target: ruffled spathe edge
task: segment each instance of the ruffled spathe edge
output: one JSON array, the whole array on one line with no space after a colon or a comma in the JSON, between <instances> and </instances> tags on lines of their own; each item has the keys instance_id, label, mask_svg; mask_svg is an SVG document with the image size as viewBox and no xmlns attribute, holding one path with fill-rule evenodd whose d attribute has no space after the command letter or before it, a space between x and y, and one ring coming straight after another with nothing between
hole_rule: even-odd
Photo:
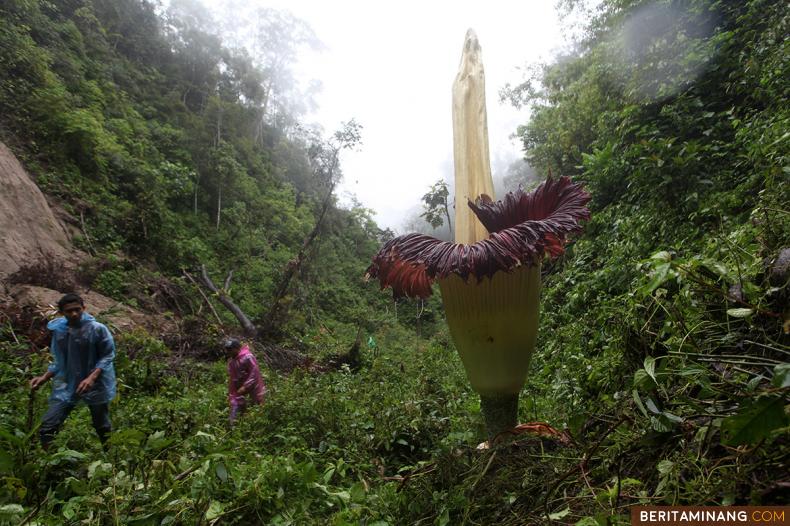
<instances>
[{"instance_id":1,"label":"ruffled spathe edge","mask_svg":"<svg viewBox=\"0 0 790 526\"><path fill-rule=\"evenodd\" d=\"M414 233L395 238L387 242L374 257L366 276L378 277L382 290L390 285L396 298L404 296L426 298L431 295L431 285L434 280L457 274L465 280L472 275L479 281L499 271L508 271L522 265L531 265L547 254L552 258L562 254L568 235L581 231L581 221L589 218L590 214L586 205L592 197L579 184L573 183L568 176L557 179L549 178L532 192L526 193L521 188L507 194L503 200L496 202L484 195L468 205L490 233L488 238L470 245L448 243L427 235Z\"/></svg>"}]
</instances>

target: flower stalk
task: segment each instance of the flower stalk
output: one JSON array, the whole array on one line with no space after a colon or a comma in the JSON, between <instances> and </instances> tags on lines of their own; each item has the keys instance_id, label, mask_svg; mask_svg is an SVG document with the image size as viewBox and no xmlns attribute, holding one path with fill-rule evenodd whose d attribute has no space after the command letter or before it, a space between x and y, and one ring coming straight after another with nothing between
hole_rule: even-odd
<instances>
[{"instance_id":1,"label":"flower stalk","mask_svg":"<svg viewBox=\"0 0 790 526\"><path fill-rule=\"evenodd\" d=\"M481 406L481 411L483 415L486 432L488 439L488 444L493 443L495 439L503 433L515 428L518 423L517 415L518 411L519 393L495 396L480 394Z\"/></svg>"}]
</instances>

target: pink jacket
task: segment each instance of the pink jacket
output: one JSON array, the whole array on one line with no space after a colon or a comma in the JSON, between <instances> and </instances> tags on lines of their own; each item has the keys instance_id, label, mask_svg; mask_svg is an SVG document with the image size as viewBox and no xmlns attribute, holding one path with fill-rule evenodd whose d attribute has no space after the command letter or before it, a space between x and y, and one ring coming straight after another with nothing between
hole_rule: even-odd
<instances>
[{"instance_id":1,"label":"pink jacket","mask_svg":"<svg viewBox=\"0 0 790 526\"><path fill-rule=\"evenodd\" d=\"M231 405L237 405L243 401L244 396L248 395L253 399L255 403L262 403L266 389L257 361L253 354L250 352L249 347L245 345L239 352L236 357L228 360L229 386L228 398ZM243 385L245 389L246 395L241 395L237 392Z\"/></svg>"}]
</instances>

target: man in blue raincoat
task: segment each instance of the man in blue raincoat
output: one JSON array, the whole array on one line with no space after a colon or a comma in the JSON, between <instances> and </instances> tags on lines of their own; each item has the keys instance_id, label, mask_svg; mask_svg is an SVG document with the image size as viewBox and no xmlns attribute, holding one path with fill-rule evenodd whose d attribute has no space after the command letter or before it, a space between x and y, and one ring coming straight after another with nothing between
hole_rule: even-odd
<instances>
[{"instance_id":1,"label":"man in blue raincoat","mask_svg":"<svg viewBox=\"0 0 790 526\"><path fill-rule=\"evenodd\" d=\"M113 362L115 355L115 344L108 328L86 312L83 299L75 294L66 294L58 302L59 313L64 316L52 320L47 326L52 333L50 349L53 359L45 374L31 379L30 386L34 391L53 377L53 387L47 411L43 417L39 432L42 447L47 450L56 434L72 410L82 401L89 407L94 427L103 445L111 432L111 422L109 416L109 404L116 394L116 382Z\"/></svg>"}]
</instances>

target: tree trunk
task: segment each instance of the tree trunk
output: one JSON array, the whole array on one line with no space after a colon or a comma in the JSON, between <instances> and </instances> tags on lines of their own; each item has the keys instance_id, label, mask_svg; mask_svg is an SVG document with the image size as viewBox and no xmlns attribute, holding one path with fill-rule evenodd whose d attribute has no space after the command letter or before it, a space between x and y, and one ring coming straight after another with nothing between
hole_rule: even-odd
<instances>
[{"instance_id":1,"label":"tree trunk","mask_svg":"<svg viewBox=\"0 0 790 526\"><path fill-rule=\"evenodd\" d=\"M265 319L265 324L267 328L267 332L274 332L274 326L278 323L282 316L282 300L286 294L293 278L301 268L308 250L318 235L327 211L331 202L334 185L332 185L323 201L321 210L318 217L315 225L311 231L306 237L296 257L288 263L282 275L274 294L271 306Z\"/></svg>"},{"instance_id":2,"label":"tree trunk","mask_svg":"<svg viewBox=\"0 0 790 526\"><path fill-rule=\"evenodd\" d=\"M218 200L217 204L216 223L216 230L219 230L221 218L222 198L222 187L221 182L218 186Z\"/></svg>"},{"instance_id":3,"label":"tree trunk","mask_svg":"<svg viewBox=\"0 0 790 526\"><path fill-rule=\"evenodd\" d=\"M198 194L200 178L199 172L196 171L195 185L193 201L193 214L197 216L198 208Z\"/></svg>"},{"instance_id":4,"label":"tree trunk","mask_svg":"<svg viewBox=\"0 0 790 526\"><path fill-rule=\"evenodd\" d=\"M270 95L272 87L272 83L270 81L266 86L264 92L260 115L256 127L253 144L258 145L259 139L262 147L263 145L262 137L265 124L265 118L268 111L268 107Z\"/></svg>"},{"instance_id":5,"label":"tree trunk","mask_svg":"<svg viewBox=\"0 0 790 526\"><path fill-rule=\"evenodd\" d=\"M255 337L258 332L256 327L245 314L240 307L237 306L227 294L227 289L232 278L232 270L225 279L225 285L223 289L218 289L209 276L206 270L205 265L201 265L201 269L200 280L204 287L205 287L217 296L218 301L224 305L236 318L242 327L245 335L249 337Z\"/></svg>"},{"instance_id":6,"label":"tree trunk","mask_svg":"<svg viewBox=\"0 0 790 526\"><path fill-rule=\"evenodd\" d=\"M452 239L454 238L453 233L453 231L448 206L446 198L445 200L444 207L445 215L447 219L448 227L451 240Z\"/></svg>"},{"instance_id":7,"label":"tree trunk","mask_svg":"<svg viewBox=\"0 0 790 526\"><path fill-rule=\"evenodd\" d=\"M219 148L221 141L221 122L222 118L221 103L221 99L218 98L217 104L218 104L216 128L215 145L214 143L215 148ZM216 220L216 230L219 230L221 220L222 198L222 179L218 183L218 196Z\"/></svg>"},{"instance_id":8,"label":"tree trunk","mask_svg":"<svg viewBox=\"0 0 790 526\"><path fill-rule=\"evenodd\" d=\"M245 336L256 340L256 348L260 353L265 363L274 370L285 372L289 372L298 367L310 368L312 360L299 352L279 347L268 342L264 343L258 340L260 332L241 309L231 299L227 294L233 272L229 272L226 278L222 289L218 289L209 276L203 264L199 277L200 285L215 294L220 302L233 313L242 327ZM221 322L209 300L199 287L201 293L219 322ZM184 270L184 275L194 283L196 282L189 273Z\"/></svg>"}]
</instances>

